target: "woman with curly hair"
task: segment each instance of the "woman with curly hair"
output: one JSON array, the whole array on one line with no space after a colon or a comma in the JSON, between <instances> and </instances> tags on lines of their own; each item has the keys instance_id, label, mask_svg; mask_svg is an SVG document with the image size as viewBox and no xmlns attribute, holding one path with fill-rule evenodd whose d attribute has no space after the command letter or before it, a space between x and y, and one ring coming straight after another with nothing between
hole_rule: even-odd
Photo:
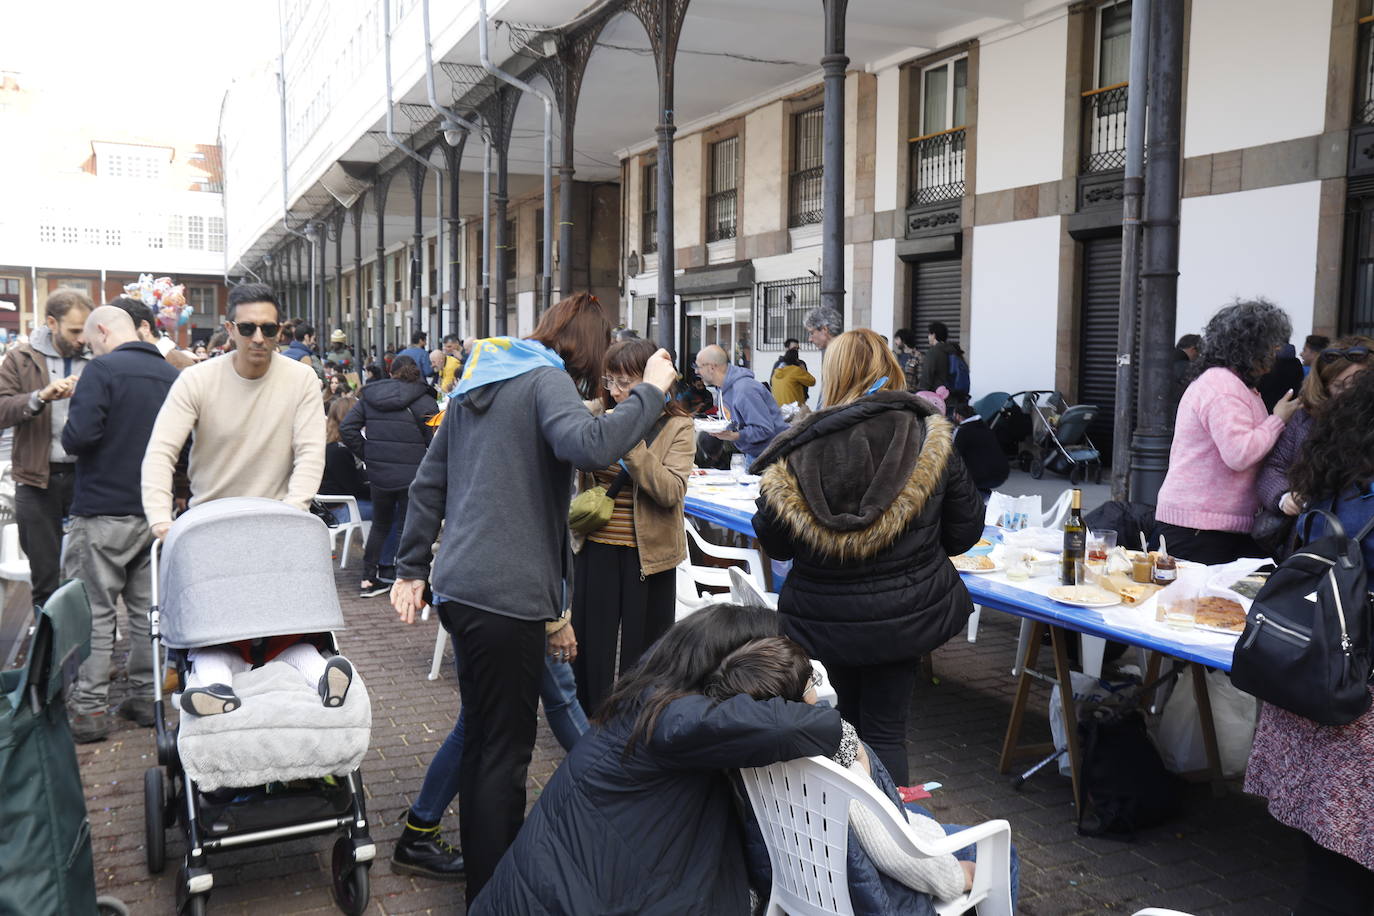
<instances>
[{"instance_id":1,"label":"woman with curly hair","mask_svg":"<svg viewBox=\"0 0 1374 916\"><path fill-rule=\"evenodd\" d=\"M1374 809L1374 707L1344 726L1326 726L1268 704L1263 704L1246 773L1245 791L1267 798L1269 812L1276 820L1305 833L1307 869L1303 895L1296 913L1368 916L1374 896L1374 830L1370 830L1368 813ZM1316 412L1312 429L1288 478L1298 501L1331 510L1351 538L1374 520L1374 371L1356 373L1346 391ZM1366 569L1374 569L1374 533L1369 533L1361 544ZM1312 537L1321 537L1323 525L1315 524Z\"/></svg>"},{"instance_id":2,"label":"woman with curly hair","mask_svg":"<svg viewBox=\"0 0 1374 916\"><path fill-rule=\"evenodd\" d=\"M1255 484L1259 468L1300 404L1291 390L1268 413L1255 385L1273 365L1277 350L1291 337L1291 323L1286 312L1266 300L1238 301L1217 311L1206 327L1196 365L1198 376L1187 388L1179 404L1168 470L1157 499L1156 538L1163 536L1172 555L1205 564L1227 563L1243 556L1263 556L1250 534L1258 504Z\"/></svg>"}]
</instances>

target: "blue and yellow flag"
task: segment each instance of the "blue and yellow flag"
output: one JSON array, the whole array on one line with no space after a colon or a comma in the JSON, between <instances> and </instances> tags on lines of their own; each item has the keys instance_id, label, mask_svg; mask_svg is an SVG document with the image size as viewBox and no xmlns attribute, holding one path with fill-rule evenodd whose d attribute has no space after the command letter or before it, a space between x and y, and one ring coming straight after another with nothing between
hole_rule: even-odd
<instances>
[{"instance_id":1,"label":"blue and yellow flag","mask_svg":"<svg viewBox=\"0 0 1374 916\"><path fill-rule=\"evenodd\" d=\"M538 368L549 367L564 369L564 361L555 351L534 340L505 337L494 337L477 341L467 361L460 381L452 394L461 403L473 391L481 387L513 378Z\"/></svg>"}]
</instances>

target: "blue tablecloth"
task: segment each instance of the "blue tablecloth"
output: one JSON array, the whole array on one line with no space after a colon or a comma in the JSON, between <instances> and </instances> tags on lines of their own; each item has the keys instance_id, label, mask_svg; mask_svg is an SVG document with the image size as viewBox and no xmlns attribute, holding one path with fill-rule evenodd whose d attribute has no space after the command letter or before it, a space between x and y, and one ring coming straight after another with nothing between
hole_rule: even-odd
<instances>
[{"instance_id":1,"label":"blue tablecloth","mask_svg":"<svg viewBox=\"0 0 1374 916\"><path fill-rule=\"evenodd\" d=\"M976 604L1026 618L1164 653L1170 656L1229 671L1233 649L1229 646L1198 645L1179 642L1161 635L1120 628L1106 621L1100 611L1061 604L1038 594L991 580L984 576L965 573L962 578ZM694 496L689 493L685 501L687 514L753 538L752 513L736 504L699 495Z\"/></svg>"}]
</instances>

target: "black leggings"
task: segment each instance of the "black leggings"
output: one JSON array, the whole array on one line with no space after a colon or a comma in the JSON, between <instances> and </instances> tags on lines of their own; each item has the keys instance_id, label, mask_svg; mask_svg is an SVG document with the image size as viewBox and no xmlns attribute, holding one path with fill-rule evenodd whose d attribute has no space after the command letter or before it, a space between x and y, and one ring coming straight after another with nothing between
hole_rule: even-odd
<instances>
[{"instance_id":1,"label":"black leggings","mask_svg":"<svg viewBox=\"0 0 1374 916\"><path fill-rule=\"evenodd\" d=\"M641 577L638 548L613 546L587 540L575 559L572 623L578 642L578 654L573 663L579 701L588 714L592 714L607 695L618 675L632 667L646 650L673 624L675 611L674 569ZM619 666L616 670L617 640L619 644Z\"/></svg>"},{"instance_id":2,"label":"black leggings","mask_svg":"<svg viewBox=\"0 0 1374 916\"><path fill-rule=\"evenodd\" d=\"M861 739L868 743L899 787L907 784L908 774L906 729L911 696L916 680L916 659L894 663L866 666L844 666L837 663L825 663L831 682L837 694L839 710L843 718L852 724Z\"/></svg>"},{"instance_id":3,"label":"black leggings","mask_svg":"<svg viewBox=\"0 0 1374 916\"><path fill-rule=\"evenodd\" d=\"M364 549L363 578L376 581L378 572L378 565L382 548L394 524L398 529L403 528L408 505L408 489L384 490L372 486L371 490L372 506L372 519L368 537Z\"/></svg>"},{"instance_id":4,"label":"black leggings","mask_svg":"<svg viewBox=\"0 0 1374 916\"><path fill-rule=\"evenodd\" d=\"M1305 834L1306 874L1304 890L1296 911L1296 916L1368 916L1374 912L1374 873L1352 860L1320 845Z\"/></svg>"}]
</instances>

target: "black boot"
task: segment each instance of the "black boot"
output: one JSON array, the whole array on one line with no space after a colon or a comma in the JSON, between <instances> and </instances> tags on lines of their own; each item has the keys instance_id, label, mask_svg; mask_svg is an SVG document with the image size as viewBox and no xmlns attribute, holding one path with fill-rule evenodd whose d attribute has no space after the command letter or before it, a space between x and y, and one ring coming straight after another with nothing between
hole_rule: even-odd
<instances>
[{"instance_id":1,"label":"black boot","mask_svg":"<svg viewBox=\"0 0 1374 916\"><path fill-rule=\"evenodd\" d=\"M417 875L443 881L459 881L465 878L465 864L461 850L442 839L439 825L416 827L412 818L408 816L405 828L395 847L392 858L392 873Z\"/></svg>"}]
</instances>

